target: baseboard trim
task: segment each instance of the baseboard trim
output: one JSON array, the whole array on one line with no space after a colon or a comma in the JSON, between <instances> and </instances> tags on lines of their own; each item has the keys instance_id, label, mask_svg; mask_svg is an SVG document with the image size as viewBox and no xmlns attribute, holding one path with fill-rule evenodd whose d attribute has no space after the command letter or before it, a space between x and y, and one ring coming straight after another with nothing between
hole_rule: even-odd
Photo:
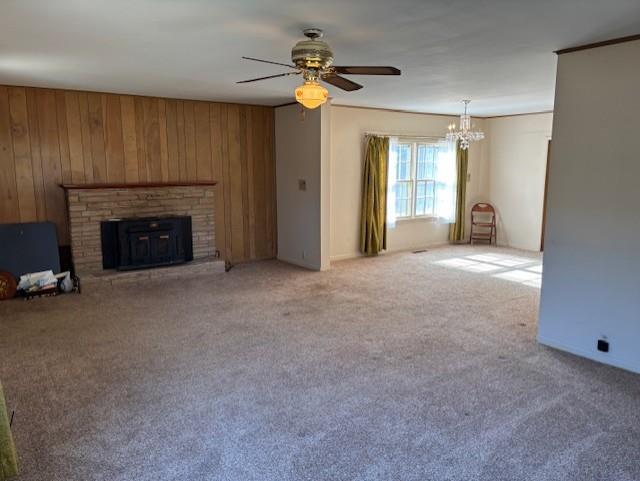
<instances>
[{"instance_id":1,"label":"baseboard trim","mask_svg":"<svg viewBox=\"0 0 640 481\"><path fill-rule=\"evenodd\" d=\"M363 254L359 253L350 253L346 254L341 254L329 257L331 262L355 258L364 257Z\"/></svg>"},{"instance_id":2,"label":"baseboard trim","mask_svg":"<svg viewBox=\"0 0 640 481\"><path fill-rule=\"evenodd\" d=\"M280 261L308 269L310 270L319 271L321 270L320 267L310 264L306 263L303 261L295 259L290 259L286 257L283 257L279 256L276 258Z\"/></svg>"},{"instance_id":3,"label":"baseboard trim","mask_svg":"<svg viewBox=\"0 0 640 481\"><path fill-rule=\"evenodd\" d=\"M411 247L407 247L400 249L382 251L381 255L402 253L403 252L411 252L417 250L424 249L428 249L446 246L449 245L455 246L447 241L439 241L426 245L422 244ZM341 254L335 255L330 257L330 261L333 262L364 257L368 257L364 255L358 252L359 253L353 253Z\"/></svg>"},{"instance_id":4,"label":"baseboard trim","mask_svg":"<svg viewBox=\"0 0 640 481\"><path fill-rule=\"evenodd\" d=\"M628 362L606 354L599 355L598 351L589 351L573 347L546 337L538 335L537 339L539 343L552 348L570 353L571 354L598 362L602 364L609 365L635 373L640 375L640 366Z\"/></svg>"}]
</instances>

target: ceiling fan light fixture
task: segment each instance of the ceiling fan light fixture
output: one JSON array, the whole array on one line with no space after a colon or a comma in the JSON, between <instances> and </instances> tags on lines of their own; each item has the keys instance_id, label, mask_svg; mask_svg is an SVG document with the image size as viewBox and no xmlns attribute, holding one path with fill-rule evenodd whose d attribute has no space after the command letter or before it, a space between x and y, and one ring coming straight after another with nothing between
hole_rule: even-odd
<instances>
[{"instance_id":1,"label":"ceiling fan light fixture","mask_svg":"<svg viewBox=\"0 0 640 481\"><path fill-rule=\"evenodd\" d=\"M309 80L304 82L304 84L296 88L295 93L296 101L300 103L305 107L309 109L314 109L320 106L326 102L328 98L328 90L321 85L316 81Z\"/></svg>"},{"instance_id":2,"label":"ceiling fan light fixture","mask_svg":"<svg viewBox=\"0 0 640 481\"><path fill-rule=\"evenodd\" d=\"M291 51L291 60L290 64L250 57L241 57L248 60L287 67L291 70L280 74L271 75L239 81L238 84L242 84L294 75L303 75L304 84L295 89L295 100L308 109L314 109L325 103L328 99L328 90L319 83L320 80L344 91L349 92L360 90L363 86L341 75L400 75L401 71L395 67L387 66L333 66L333 52L330 46L322 40L323 34L322 30L317 28L310 28L303 31L306 40L298 41Z\"/></svg>"}]
</instances>

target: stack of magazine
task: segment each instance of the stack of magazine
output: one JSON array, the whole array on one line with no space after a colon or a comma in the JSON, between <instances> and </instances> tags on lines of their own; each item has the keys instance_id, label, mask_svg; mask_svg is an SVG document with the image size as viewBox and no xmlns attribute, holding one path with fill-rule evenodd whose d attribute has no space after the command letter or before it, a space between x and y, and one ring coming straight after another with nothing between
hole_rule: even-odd
<instances>
[{"instance_id":1,"label":"stack of magazine","mask_svg":"<svg viewBox=\"0 0 640 481\"><path fill-rule=\"evenodd\" d=\"M69 280L70 275L69 270L55 275L52 270L25 274L21 276L18 285L18 290L26 294L35 294L47 292L58 291L60 284L64 291L67 291L66 287L67 283L65 281Z\"/></svg>"}]
</instances>

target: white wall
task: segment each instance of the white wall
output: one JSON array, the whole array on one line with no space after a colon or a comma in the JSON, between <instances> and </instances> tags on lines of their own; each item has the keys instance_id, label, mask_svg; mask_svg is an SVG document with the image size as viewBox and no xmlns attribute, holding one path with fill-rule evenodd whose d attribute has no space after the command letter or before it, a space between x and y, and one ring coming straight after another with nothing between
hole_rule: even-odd
<instances>
[{"instance_id":1,"label":"white wall","mask_svg":"<svg viewBox=\"0 0 640 481\"><path fill-rule=\"evenodd\" d=\"M321 107L321 168L320 172L321 180L321 266L321 270L325 270L330 268L330 256L331 202L331 127L331 105L328 103Z\"/></svg>"},{"instance_id":2,"label":"white wall","mask_svg":"<svg viewBox=\"0 0 640 481\"><path fill-rule=\"evenodd\" d=\"M451 121L458 121L458 117L397 112L374 109L357 108L333 105L331 109L331 172L330 176L331 198L331 259L335 260L359 256L359 239L364 138L366 132L375 132L409 136L444 136ZM448 242L449 226L426 220L402 220L397 222L396 228L388 230L388 251L415 249ZM488 188L488 179L482 143L473 145L470 151L469 171L471 175L471 181L468 185L467 196L468 204L485 199ZM473 120L479 128L483 128L483 120Z\"/></svg>"},{"instance_id":3,"label":"white wall","mask_svg":"<svg viewBox=\"0 0 640 481\"><path fill-rule=\"evenodd\" d=\"M498 244L528 250L539 250L540 246L548 143L551 137L553 114L546 114L514 116L488 119L485 121L486 131L486 141L488 150L490 186L489 200L496 209L498 221Z\"/></svg>"},{"instance_id":4,"label":"white wall","mask_svg":"<svg viewBox=\"0 0 640 481\"><path fill-rule=\"evenodd\" d=\"M640 372L640 216L638 212L640 161L638 146L638 113L640 109L640 40L559 55L548 200L547 223L539 330L540 342L600 361ZM597 339L604 336L610 341L610 351L607 355L596 350Z\"/></svg>"},{"instance_id":5,"label":"white wall","mask_svg":"<svg viewBox=\"0 0 640 481\"><path fill-rule=\"evenodd\" d=\"M364 137L367 131L409 136L443 136L450 121L457 121L458 117L387 111L383 110L325 105L320 109L307 112L306 120L301 123L299 106L287 106L276 109L276 141L278 193L279 259L316 269L329 268L329 258L336 260L359 256L359 239ZM551 133L552 113L489 119L474 119L474 125L486 132L486 140L472 144L469 155L469 181L467 187L467 212L466 237L469 235L469 210L474 203L489 201L497 207L499 223L499 244L538 251L541 230L547 145ZM429 220L399 220L395 228L388 231L388 251L412 250L447 243L449 226ZM298 179L307 179L307 192L298 191Z\"/></svg>"},{"instance_id":6,"label":"white wall","mask_svg":"<svg viewBox=\"0 0 640 481\"><path fill-rule=\"evenodd\" d=\"M329 200L328 196L329 158L329 144L330 139L328 130L329 114L329 105L313 110L307 110L303 121L301 117L301 109L299 105L290 105L275 109L276 167L278 235L278 259L312 269L321 270L329 267ZM300 179L306 181L306 190L300 190L299 183Z\"/></svg>"}]
</instances>

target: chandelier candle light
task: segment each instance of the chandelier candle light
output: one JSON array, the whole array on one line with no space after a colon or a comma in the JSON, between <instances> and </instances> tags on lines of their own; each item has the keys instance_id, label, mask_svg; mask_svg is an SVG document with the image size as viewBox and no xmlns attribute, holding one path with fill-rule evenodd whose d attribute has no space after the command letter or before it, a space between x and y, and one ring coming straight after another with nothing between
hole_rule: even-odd
<instances>
[{"instance_id":1,"label":"chandelier candle light","mask_svg":"<svg viewBox=\"0 0 640 481\"><path fill-rule=\"evenodd\" d=\"M484 139L484 133L481 131L474 131L471 124L471 116L467 113L468 105L471 100L463 100L464 106L464 113L460 117L460 124L457 130L454 122L447 127L449 131L446 136L446 139L453 142L458 141L460 142L460 148L464 150L468 150L470 142Z\"/></svg>"}]
</instances>

